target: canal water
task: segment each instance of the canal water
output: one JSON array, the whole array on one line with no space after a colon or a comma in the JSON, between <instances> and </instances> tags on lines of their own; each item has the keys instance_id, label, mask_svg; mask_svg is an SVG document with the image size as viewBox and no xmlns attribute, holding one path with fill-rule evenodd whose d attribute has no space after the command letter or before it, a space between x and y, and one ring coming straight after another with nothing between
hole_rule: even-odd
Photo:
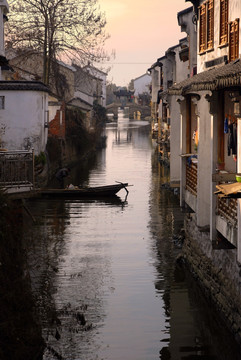
<instances>
[{"instance_id":1,"label":"canal water","mask_svg":"<svg viewBox=\"0 0 241 360\"><path fill-rule=\"evenodd\" d=\"M103 185L112 184L116 182L127 182L132 186L128 187L129 194L123 188L115 199L85 200L36 200L27 204L35 224L29 226L24 240L26 255L26 271L28 271L31 285L31 292L37 312L38 324L45 344L41 359L46 360L95 360L220 359L241 359L238 348L212 308L205 300L196 282L176 260L181 250L180 236L183 223L183 215L180 210L178 196L166 187L168 179L168 170L160 166L157 160L156 147L150 136L150 123L143 121L128 120L120 112L118 122L108 123L106 127L106 148L98 151L96 158L91 161L87 169L80 164L72 173L70 181L74 184Z\"/></svg>"}]
</instances>

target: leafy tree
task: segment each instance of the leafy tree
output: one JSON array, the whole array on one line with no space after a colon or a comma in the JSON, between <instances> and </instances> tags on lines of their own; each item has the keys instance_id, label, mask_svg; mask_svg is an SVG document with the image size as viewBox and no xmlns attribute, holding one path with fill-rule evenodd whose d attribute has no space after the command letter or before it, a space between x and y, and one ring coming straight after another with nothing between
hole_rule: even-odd
<instances>
[{"instance_id":1,"label":"leafy tree","mask_svg":"<svg viewBox=\"0 0 241 360\"><path fill-rule=\"evenodd\" d=\"M38 52L42 54L43 58L43 82L48 85L53 62L57 59L66 61L75 59L75 61L84 64L106 58L103 48L104 43L107 38L105 31L106 20L105 15L101 12L96 0L13 0L11 4L9 18L7 25L6 37L8 47L33 52Z\"/></svg>"},{"instance_id":2,"label":"leafy tree","mask_svg":"<svg viewBox=\"0 0 241 360\"><path fill-rule=\"evenodd\" d=\"M115 83L107 82L106 91L106 104L108 105L114 102L115 102L116 96L114 94L115 90L116 92L118 88Z\"/></svg>"},{"instance_id":3,"label":"leafy tree","mask_svg":"<svg viewBox=\"0 0 241 360\"><path fill-rule=\"evenodd\" d=\"M134 90L134 79L131 79L130 83L128 85L128 90Z\"/></svg>"}]
</instances>

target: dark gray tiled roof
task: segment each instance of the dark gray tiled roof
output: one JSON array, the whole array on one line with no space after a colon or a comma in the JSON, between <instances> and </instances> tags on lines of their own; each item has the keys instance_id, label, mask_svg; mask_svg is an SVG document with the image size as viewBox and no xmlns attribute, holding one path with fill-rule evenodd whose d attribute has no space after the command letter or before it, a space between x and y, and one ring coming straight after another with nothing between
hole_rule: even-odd
<instances>
[{"instance_id":1,"label":"dark gray tiled roof","mask_svg":"<svg viewBox=\"0 0 241 360\"><path fill-rule=\"evenodd\" d=\"M43 91L47 92L49 91L48 87L41 82L33 81L0 81L0 90L13 90L38 91Z\"/></svg>"},{"instance_id":2,"label":"dark gray tiled roof","mask_svg":"<svg viewBox=\"0 0 241 360\"><path fill-rule=\"evenodd\" d=\"M225 88L232 86L241 86L241 63L240 59L238 59L229 63L229 64L214 68L200 73L179 83L174 85L168 89L168 93L172 95L184 95L189 92L193 91L210 90L217 90Z\"/></svg>"}]
</instances>

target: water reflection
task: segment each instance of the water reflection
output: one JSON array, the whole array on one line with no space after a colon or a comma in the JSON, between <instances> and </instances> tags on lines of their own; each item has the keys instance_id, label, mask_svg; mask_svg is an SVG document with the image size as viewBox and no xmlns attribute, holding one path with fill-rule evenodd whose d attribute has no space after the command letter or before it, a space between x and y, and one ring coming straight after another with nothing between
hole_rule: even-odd
<instances>
[{"instance_id":1,"label":"water reflection","mask_svg":"<svg viewBox=\"0 0 241 360\"><path fill-rule=\"evenodd\" d=\"M160 359L214 359L218 360L231 359L241 359L240 350L229 332L226 330L217 313L210 303L208 303L201 289L182 262L177 261L181 252L183 218L184 214L180 212L178 196L174 196L173 190L164 187L167 176L160 177L159 174L163 169L159 170L157 165L153 166L152 189L150 199L150 210L151 214L150 229L153 236L151 249L153 258L155 258L156 277L155 286L157 294L161 296L164 302L165 322L165 328L160 339L162 344L160 352ZM155 160L152 164L159 164Z\"/></svg>"},{"instance_id":2,"label":"water reflection","mask_svg":"<svg viewBox=\"0 0 241 360\"><path fill-rule=\"evenodd\" d=\"M132 121L120 117L117 123L108 124L106 128L107 148L98 152L93 165L73 172L74 182L81 178L86 180L91 186L111 184L117 181L127 182L133 185L126 200L124 189L114 199L82 200L47 200L35 201L28 204L31 212L36 221L35 225L28 228L25 240L27 252L26 254L32 286L32 293L41 319L42 335L46 343L43 360L63 359L68 360L116 360L197 359L238 359L238 353L234 344L223 330L218 327L213 312L204 300L198 287L182 266L175 261L181 250L179 236L183 221L183 215L180 211L178 198L164 186L169 179L169 170L159 166L150 135L150 126L148 122ZM219 337L223 344L220 352L217 345Z\"/></svg>"},{"instance_id":3,"label":"water reflection","mask_svg":"<svg viewBox=\"0 0 241 360\"><path fill-rule=\"evenodd\" d=\"M1 225L1 231L6 232L10 229L8 239L0 233L0 290L1 294L0 299L0 358L3 360L38 360L42 359L45 346L41 331L41 325L36 311L34 299L32 295L30 278L26 258L26 253L22 236L22 207L15 203L15 207L8 215L7 222Z\"/></svg>"}]
</instances>

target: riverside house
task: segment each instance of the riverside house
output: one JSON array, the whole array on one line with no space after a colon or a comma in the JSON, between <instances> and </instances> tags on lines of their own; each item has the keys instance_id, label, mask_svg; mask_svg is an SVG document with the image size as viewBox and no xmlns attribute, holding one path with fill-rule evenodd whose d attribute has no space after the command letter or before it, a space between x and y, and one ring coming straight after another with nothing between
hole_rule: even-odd
<instances>
[{"instance_id":1,"label":"riverside house","mask_svg":"<svg viewBox=\"0 0 241 360\"><path fill-rule=\"evenodd\" d=\"M193 4L194 14L192 20L197 30L197 74L175 84L168 89L168 95L177 97L180 105L180 164L181 168L180 197L180 204L188 213L185 220L186 240L184 247L184 253L195 273L237 339L241 342L241 321L240 276L241 254L241 221L240 210L241 200L239 196L241 189L241 183L236 182L236 174L241 172L241 112L240 108L241 94L241 62L240 57L241 41L240 30L241 4L240 0L189 0Z\"/></svg>"},{"instance_id":2,"label":"riverside house","mask_svg":"<svg viewBox=\"0 0 241 360\"><path fill-rule=\"evenodd\" d=\"M181 163L181 204L185 203L189 205L195 213L196 225L201 228L210 228L210 240L216 239L217 230L232 244L239 247L238 235L237 200L229 201L232 211L215 194L216 184L222 181L235 181L235 176L229 174L236 174L239 170L238 148L240 144L240 139L236 139L239 115L240 87L240 58L239 21L241 14L241 3L237 0L215 1L209 0L204 2L193 1L196 11L198 41L197 64L197 75L175 85L169 90L170 94L180 95L179 101L182 116ZM238 258L241 262L241 254L238 250ZM231 145L230 140L235 140Z\"/></svg>"},{"instance_id":3,"label":"riverside house","mask_svg":"<svg viewBox=\"0 0 241 360\"><path fill-rule=\"evenodd\" d=\"M37 81L16 81L13 76L13 70L8 61L5 55L4 32L4 24L7 19L7 15L9 8L7 0L0 1L0 90L0 148L10 150L23 150L34 149L37 154L44 150L47 142L47 130L45 126L47 119L47 108L48 90L45 85Z\"/></svg>"},{"instance_id":4,"label":"riverside house","mask_svg":"<svg viewBox=\"0 0 241 360\"><path fill-rule=\"evenodd\" d=\"M180 181L180 166L179 162L180 146L180 112L178 102L177 103L178 98L169 95L168 90L172 85L189 77L189 51L189 39L186 37L181 39L177 45L171 47L166 51L164 56L160 57L148 70L150 72L152 81L151 85L152 107L152 120L154 124L158 124L158 133L157 140L161 163L168 166L170 165L170 181L172 186L179 187ZM193 10L191 6L186 12L192 14Z\"/></svg>"}]
</instances>

